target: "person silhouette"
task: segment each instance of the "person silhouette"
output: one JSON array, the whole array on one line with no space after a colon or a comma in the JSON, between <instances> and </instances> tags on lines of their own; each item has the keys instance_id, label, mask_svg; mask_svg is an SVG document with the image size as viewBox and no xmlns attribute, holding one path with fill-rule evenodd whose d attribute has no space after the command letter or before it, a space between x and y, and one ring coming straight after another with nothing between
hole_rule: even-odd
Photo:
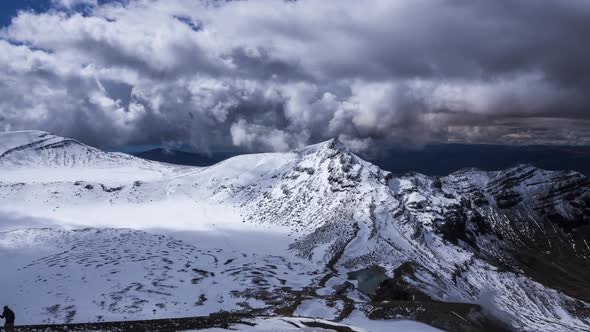
<instances>
[{"instance_id":1,"label":"person silhouette","mask_svg":"<svg viewBox=\"0 0 590 332\"><path fill-rule=\"evenodd\" d=\"M4 331L7 332L14 332L14 327L15 315L13 311L7 306L4 306L4 310L2 314L0 317L1 318L5 319Z\"/></svg>"}]
</instances>

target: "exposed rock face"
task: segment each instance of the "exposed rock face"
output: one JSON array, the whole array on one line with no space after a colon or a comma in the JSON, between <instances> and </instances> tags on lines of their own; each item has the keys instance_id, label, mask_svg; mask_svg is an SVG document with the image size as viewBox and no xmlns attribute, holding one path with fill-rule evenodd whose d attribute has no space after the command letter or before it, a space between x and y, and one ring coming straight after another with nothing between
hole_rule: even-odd
<instances>
[{"instance_id":1,"label":"exposed rock face","mask_svg":"<svg viewBox=\"0 0 590 332\"><path fill-rule=\"evenodd\" d=\"M280 213L289 206L297 211L308 231L291 246L309 259L316 248L331 243L322 261L332 263L336 269L346 271L374 265L385 266L390 275L410 261L418 270L384 286L389 297L421 298L422 293L436 301L461 301L479 303L485 290L491 289L494 306L516 314L515 326L519 329L561 330L570 326L587 328L589 323L589 281L583 276L590 275L589 179L576 172L551 172L524 165L498 172L486 172L472 169L458 172L442 178L431 178L418 174L395 177L361 160L345 149L330 142L310 154L308 149L300 153L299 162L315 169L302 183L283 183L296 198L309 197L306 204L298 204L288 199L266 198L273 202L276 215L269 219L290 223L292 215ZM568 313L568 319L560 318L561 309ZM260 212L254 209L252 215Z\"/></svg>"}]
</instances>

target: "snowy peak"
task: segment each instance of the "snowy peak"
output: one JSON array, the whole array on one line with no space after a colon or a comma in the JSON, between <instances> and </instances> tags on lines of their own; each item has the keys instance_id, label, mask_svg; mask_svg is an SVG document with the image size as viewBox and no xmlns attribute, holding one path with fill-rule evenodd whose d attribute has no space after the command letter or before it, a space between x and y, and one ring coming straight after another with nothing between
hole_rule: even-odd
<instances>
[{"instance_id":1,"label":"snowy peak","mask_svg":"<svg viewBox=\"0 0 590 332\"><path fill-rule=\"evenodd\" d=\"M333 137L333 139L305 147L295 151L304 154L312 154L326 158L331 158L341 154L350 155L354 154L349 150L347 146L338 139Z\"/></svg>"},{"instance_id":2,"label":"snowy peak","mask_svg":"<svg viewBox=\"0 0 590 332\"><path fill-rule=\"evenodd\" d=\"M59 137L47 132L41 131L32 131L17 131L0 133L0 159L14 153L27 149L38 149L46 146L50 146L65 141L74 141Z\"/></svg>"},{"instance_id":3,"label":"snowy peak","mask_svg":"<svg viewBox=\"0 0 590 332\"><path fill-rule=\"evenodd\" d=\"M355 188L363 182L360 178L373 178L382 172L378 167L360 158L350 151L347 146L336 138L295 151L301 155L301 161L295 170L302 168L312 168L320 176L326 180L332 191L342 191L351 188Z\"/></svg>"},{"instance_id":4,"label":"snowy peak","mask_svg":"<svg viewBox=\"0 0 590 332\"><path fill-rule=\"evenodd\" d=\"M337 138L334 138L327 141L323 142L319 144L322 148L326 150L337 151L341 153L343 153L350 154L351 152L347 146Z\"/></svg>"},{"instance_id":5,"label":"snowy peak","mask_svg":"<svg viewBox=\"0 0 590 332\"><path fill-rule=\"evenodd\" d=\"M151 163L141 159L133 157L129 155L120 153L108 153L86 145L73 139L61 137L44 131L17 131L0 133L0 166L12 168L19 167L81 167L100 166L115 167L113 166L145 165Z\"/></svg>"}]
</instances>

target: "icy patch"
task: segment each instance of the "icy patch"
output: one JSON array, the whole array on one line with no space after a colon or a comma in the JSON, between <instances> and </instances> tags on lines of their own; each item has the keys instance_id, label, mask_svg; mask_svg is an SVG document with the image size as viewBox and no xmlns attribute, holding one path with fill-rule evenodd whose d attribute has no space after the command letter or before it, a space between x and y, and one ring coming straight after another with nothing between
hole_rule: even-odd
<instances>
[{"instance_id":1,"label":"icy patch","mask_svg":"<svg viewBox=\"0 0 590 332\"><path fill-rule=\"evenodd\" d=\"M337 316L339 311L337 307L331 307L327 305L326 301L319 299L315 299L309 300L302 301L301 305L297 309L294 314L295 316L306 317L320 318L327 319L335 319Z\"/></svg>"},{"instance_id":2,"label":"icy patch","mask_svg":"<svg viewBox=\"0 0 590 332\"><path fill-rule=\"evenodd\" d=\"M353 326L362 326L365 331L378 332L398 332L440 332L444 331L428 325L414 321L406 320L369 320L362 312L354 310L348 318L344 319L341 323L347 324Z\"/></svg>"}]
</instances>

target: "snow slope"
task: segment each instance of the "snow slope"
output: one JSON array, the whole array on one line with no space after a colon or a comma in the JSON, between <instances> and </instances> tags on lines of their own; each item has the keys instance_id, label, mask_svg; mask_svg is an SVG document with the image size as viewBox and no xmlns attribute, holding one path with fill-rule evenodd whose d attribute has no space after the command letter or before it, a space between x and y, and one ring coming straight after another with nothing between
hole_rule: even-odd
<instances>
[{"instance_id":1,"label":"snow slope","mask_svg":"<svg viewBox=\"0 0 590 332\"><path fill-rule=\"evenodd\" d=\"M181 167L152 162L121 153L107 153L74 140L57 136L43 131L18 131L0 133L0 166L3 170L0 174L0 181L21 181L25 182L38 181L75 181L76 176L108 183L116 180L122 183L131 177L146 180L153 180L168 176Z\"/></svg>"},{"instance_id":2,"label":"snow slope","mask_svg":"<svg viewBox=\"0 0 590 332\"><path fill-rule=\"evenodd\" d=\"M256 288L244 277L222 279L237 291L235 300L224 296L224 306L236 309L241 297L260 300L251 306L274 307L282 297L288 313L346 321L356 313L375 318L405 317L427 321L423 307L444 310L457 307L454 302L478 304L520 330L539 331L590 330L590 287L586 276L590 274L589 220L590 216L590 181L576 172L550 172L523 165L497 173L468 169L440 178L414 174L395 177L351 153L342 143L333 140L291 152L238 156L206 168L179 167L144 161L122 154L108 154L74 141L64 139L42 132L7 132L0 164L0 214L43 219L45 224L68 228L95 227L131 228L148 231L136 245L136 256L158 244L150 234L167 233L186 240L174 262L185 260L186 251L223 248L219 255L229 260L232 250L262 262L270 256L279 256L285 265L300 263L302 271L280 270L289 286L280 293ZM126 271L144 271L135 276L119 275L96 288L101 294L78 294L72 290L58 300L73 299L77 309L73 320L91 319L89 307L96 312L96 296L127 288L117 280L151 280L149 266L161 271L167 264L156 259L140 266L125 260ZM375 266L379 266L390 279L391 290L378 289L379 302L358 291L358 282L348 278L348 273ZM45 262L29 267L52 285L81 285L81 279L59 280ZM81 231L27 231L45 233L52 249L65 251L69 248L55 246L62 238L81 237ZM130 291L120 301L148 300L133 316L151 316L155 303ZM176 286L167 301L188 292L181 281L189 278L180 272L165 277ZM167 306L168 312L156 309L156 315L180 316L184 312L205 313L179 304ZM126 305L98 309L103 317L127 317ZM30 311L33 317L58 321L66 319L60 314ZM46 242L28 241L30 252L39 252ZM20 269L13 279L25 285L31 284ZM218 265L206 267L221 278L227 278ZM80 270L79 261L69 260L64 269ZM4 233L5 241L17 243L13 233ZM76 247L70 255L93 255ZM105 250L119 250L119 242L114 241ZM86 239L85 247L106 240ZM54 293L38 306L49 306ZM109 230L113 239L123 235L114 230ZM87 274L97 267L89 264ZM437 321L438 326L456 330Z\"/></svg>"}]
</instances>

